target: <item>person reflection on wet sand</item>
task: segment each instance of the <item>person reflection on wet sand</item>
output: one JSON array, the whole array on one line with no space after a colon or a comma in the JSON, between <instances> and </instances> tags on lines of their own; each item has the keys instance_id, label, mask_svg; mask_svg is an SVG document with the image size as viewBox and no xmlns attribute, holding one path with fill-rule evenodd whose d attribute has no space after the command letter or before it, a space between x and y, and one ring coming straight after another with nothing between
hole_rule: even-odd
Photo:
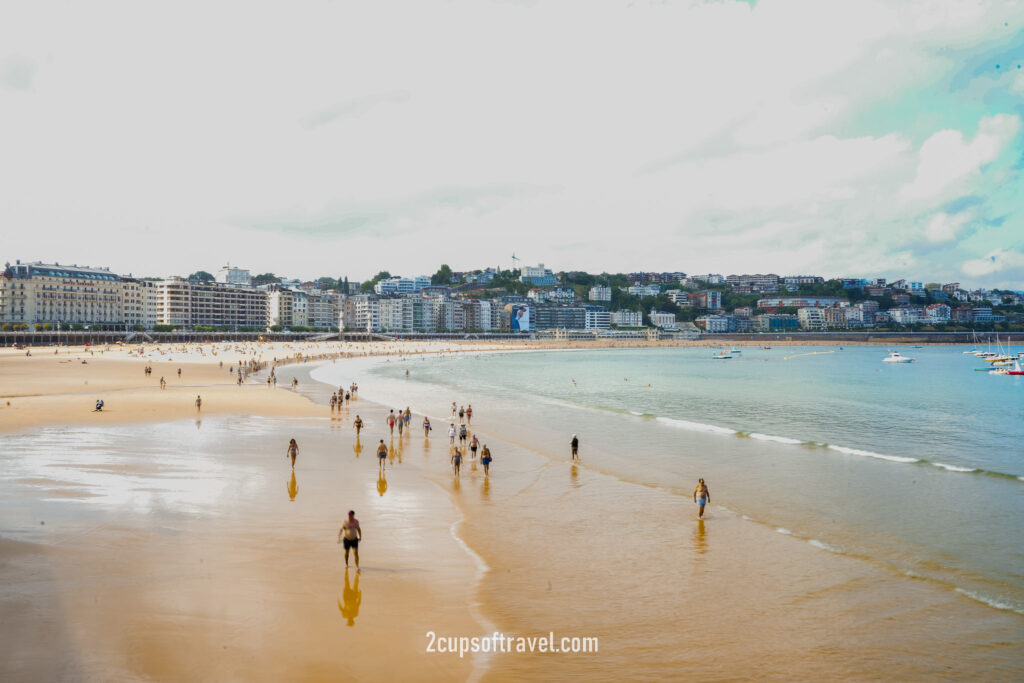
<instances>
[{"instance_id":1,"label":"person reflection on wet sand","mask_svg":"<svg viewBox=\"0 0 1024 683\"><path fill-rule=\"evenodd\" d=\"M357 460L358 459L363 449L363 447L360 441L358 435L356 441L353 447Z\"/></svg>"},{"instance_id":2,"label":"person reflection on wet sand","mask_svg":"<svg viewBox=\"0 0 1024 683\"><path fill-rule=\"evenodd\" d=\"M355 620L358 616L361 603L361 592L359 586L360 573L356 573L354 584L350 584L349 570L346 566L345 575L345 584L342 599L338 600L338 607L342 617L347 620L347 626L351 627L354 626Z\"/></svg>"},{"instance_id":3,"label":"person reflection on wet sand","mask_svg":"<svg viewBox=\"0 0 1024 683\"><path fill-rule=\"evenodd\" d=\"M489 478L484 478L481 488L481 499L486 502L489 502L490 498L490 482Z\"/></svg>"},{"instance_id":4,"label":"person reflection on wet sand","mask_svg":"<svg viewBox=\"0 0 1024 683\"><path fill-rule=\"evenodd\" d=\"M298 490L296 475L293 469L291 477L287 485L287 489L289 496L290 500L293 502L297 496Z\"/></svg>"},{"instance_id":5,"label":"person reflection on wet sand","mask_svg":"<svg viewBox=\"0 0 1024 683\"><path fill-rule=\"evenodd\" d=\"M197 430L201 428L201 419L196 419L195 423L196 425Z\"/></svg>"},{"instance_id":6,"label":"person reflection on wet sand","mask_svg":"<svg viewBox=\"0 0 1024 683\"><path fill-rule=\"evenodd\" d=\"M387 490L387 486L388 486L385 475L385 472L382 468L379 472L379 475L377 483L377 490L381 498Z\"/></svg>"},{"instance_id":7,"label":"person reflection on wet sand","mask_svg":"<svg viewBox=\"0 0 1024 683\"><path fill-rule=\"evenodd\" d=\"M703 519L700 519L694 533L694 549L698 555L704 555L707 551L707 543L705 523Z\"/></svg>"},{"instance_id":8,"label":"person reflection on wet sand","mask_svg":"<svg viewBox=\"0 0 1024 683\"><path fill-rule=\"evenodd\" d=\"M581 485L578 480L578 468L576 464L572 464L570 471L571 483L573 487L579 488Z\"/></svg>"}]
</instances>

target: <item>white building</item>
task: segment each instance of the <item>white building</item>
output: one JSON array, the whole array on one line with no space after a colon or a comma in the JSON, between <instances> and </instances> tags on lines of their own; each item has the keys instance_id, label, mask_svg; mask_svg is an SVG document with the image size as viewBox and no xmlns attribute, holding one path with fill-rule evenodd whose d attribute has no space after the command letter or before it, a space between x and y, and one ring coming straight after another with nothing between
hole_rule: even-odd
<instances>
[{"instance_id":1,"label":"white building","mask_svg":"<svg viewBox=\"0 0 1024 683\"><path fill-rule=\"evenodd\" d=\"M712 314L698 317L695 321L696 325L708 333L727 333L735 330L735 317L723 315Z\"/></svg>"},{"instance_id":2,"label":"white building","mask_svg":"<svg viewBox=\"0 0 1024 683\"><path fill-rule=\"evenodd\" d=\"M627 293L638 296L658 296L661 292L660 286L656 285L645 285L638 283L633 283L635 284L627 288Z\"/></svg>"},{"instance_id":3,"label":"white building","mask_svg":"<svg viewBox=\"0 0 1024 683\"><path fill-rule=\"evenodd\" d=\"M628 327L635 328L643 326L642 314L640 310L635 311L625 309L616 311L611 314L611 323L619 327Z\"/></svg>"},{"instance_id":4,"label":"white building","mask_svg":"<svg viewBox=\"0 0 1024 683\"><path fill-rule=\"evenodd\" d=\"M0 277L0 324L31 325L79 324L117 327L125 324L124 296L125 279L106 269L38 263L23 264L19 262L12 266L8 263Z\"/></svg>"},{"instance_id":5,"label":"white building","mask_svg":"<svg viewBox=\"0 0 1024 683\"><path fill-rule=\"evenodd\" d=\"M380 332L380 309L378 296L369 294L359 294L346 298L342 305L342 330Z\"/></svg>"},{"instance_id":6,"label":"white building","mask_svg":"<svg viewBox=\"0 0 1024 683\"><path fill-rule=\"evenodd\" d=\"M381 332L407 332L414 330L415 318L415 299L407 297L387 297L379 300L379 321Z\"/></svg>"},{"instance_id":7,"label":"white building","mask_svg":"<svg viewBox=\"0 0 1024 683\"><path fill-rule=\"evenodd\" d=\"M611 323L611 316L609 310L603 306L593 305L588 305L584 307L585 311L585 329L610 329Z\"/></svg>"},{"instance_id":8,"label":"white building","mask_svg":"<svg viewBox=\"0 0 1024 683\"><path fill-rule=\"evenodd\" d=\"M611 287L603 285L595 285L589 289L588 297L590 301L601 301L610 302L612 297L612 292Z\"/></svg>"},{"instance_id":9,"label":"white building","mask_svg":"<svg viewBox=\"0 0 1024 683\"><path fill-rule=\"evenodd\" d=\"M937 324L943 324L949 322L951 315L951 310L949 306L945 304L937 303L928 306L926 309L926 315L929 322Z\"/></svg>"},{"instance_id":10,"label":"white building","mask_svg":"<svg viewBox=\"0 0 1024 683\"><path fill-rule=\"evenodd\" d=\"M804 330L817 331L824 331L827 327L824 313L824 309L816 307L807 307L798 309L797 314L797 318L800 328Z\"/></svg>"},{"instance_id":11,"label":"white building","mask_svg":"<svg viewBox=\"0 0 1024 683\"><path fill-rule=\"evenodd\" d=\"M228 264L222 267L218 272L216 276L216 281L225 284L238 285L248 287L252 285L251 273L248 269L233 267Z\"/></svg>"},{"instance_id":12,"label":"white building","mask_svg":"<svg viewBox=\"0 0 1024 683\"><path fill-rule=\"evenodd\" d=\"M923 314L921 309L914 307L901 307L888 310L890 319L894 322L903 325L915 324L922 321Z\"/></svg>"},{"instance_id":13,"label":"white building","mask_svg":"<svg viewBox=\"0 0 1024 683\"><path fill-rule=\"evenodd\" d=\"M673 313L662 312L652 309L650 315L651 325L664 329L676 329L678 326L675 317Z\"/></svg>"}]
</instances>

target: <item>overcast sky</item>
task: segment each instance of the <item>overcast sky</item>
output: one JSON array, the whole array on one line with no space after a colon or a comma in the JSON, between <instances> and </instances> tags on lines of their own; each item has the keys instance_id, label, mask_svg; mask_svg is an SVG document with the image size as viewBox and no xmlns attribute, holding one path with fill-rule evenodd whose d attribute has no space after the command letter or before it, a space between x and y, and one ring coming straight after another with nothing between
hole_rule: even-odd
<instances>
[{"instance_id":1,"label":"overcast sky","mask_svg":"<svg viewBox=\"0 0 1024 683\"><path fill-rule=\"evenodd\" d=\"M558 270L663 271L884 276L1024 289L1024 129L1024 4L1008 2L763 1L759 2L460 2L363 2L67 3L5 2L0 9L0 259L104 265L118 272L157 276L215 270L225 263L302 278L326 275L364 279L381 269L407 275L434 272L443 261L456 270L512 265L511 255Z\"/></svg>"}]
</instances>

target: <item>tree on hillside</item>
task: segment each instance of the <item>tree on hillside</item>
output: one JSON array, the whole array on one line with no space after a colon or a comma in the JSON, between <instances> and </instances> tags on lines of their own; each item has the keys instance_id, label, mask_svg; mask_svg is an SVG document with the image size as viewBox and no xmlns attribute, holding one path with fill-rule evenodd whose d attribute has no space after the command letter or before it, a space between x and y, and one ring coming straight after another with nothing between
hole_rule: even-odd
<instances>
[{"instance_id":1,"label":"tree on hillside","mask_svg":"<svg viewBox=\"0 0 1024 683\"><path fill-rule=\"evenodd\" d=\"M447 264L442 264L438 271L431 277L431 284L434 285L446 286L451 284L452 276L452 271Z\"/></svg>"},{"instance_id":2,"label":"tree on hillside","mask_svg":"<svg viewBox=\"0 0 1024 683\"><path fill-rule=\"evenodd\" d=\"M207 271L200 270L195 272L188 276L188 280L203 282L211 282L215 281L215 277Z\"/></svg>"},{"instance_id":3,"label":"tree on hillside","mask_svg":"<svg viewBox=\"0 0 1024 683\"><path fill-rule=\"evenodd\" d=\"M252 277L252 281L254 285L259 285L280 283L282 279L270 272L261 274Z\"/></svg>"},{"instance_id":4,"label":"tree on hillside","mask_svg":"<svg viewBox=\"0 0 1024 683\"><path fill-rule=\"evenodd\" d=\"M375 285L382 280L390 278L391 274L387 271L380 271L370 280L363 282L360 286L360 293L368 293L373 292Z\"/></svg>"},{"instance_id":5,"label":"tree on hillside","mask_svg":"<svg viewBox=\"0 0 1024 683\"><path fill-rule=\"evenodd\" d=\"M325 276L317 279L316 281L320 288L324 290L329 290L336 289L338 284L336 279L329 277Z\"/></svg>"}]
</instances>

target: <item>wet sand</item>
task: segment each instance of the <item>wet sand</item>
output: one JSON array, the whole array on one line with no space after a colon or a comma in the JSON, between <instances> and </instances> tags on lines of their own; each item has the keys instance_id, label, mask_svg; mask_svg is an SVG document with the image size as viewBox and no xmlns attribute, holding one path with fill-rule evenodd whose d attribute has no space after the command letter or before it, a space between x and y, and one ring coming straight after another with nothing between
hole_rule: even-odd
<instances>
[{"instance_id":1,"label":"wet sand","mask_svg":"<svg viewBox=\"0 0 1024 683\"><path fill-rule=\"evenodd\" d=\"M372 456L388 409L361 398L333 416L324 402L332 389L309 379L308 364L278 368L279 388L204 385L204 416L177 419L170 404L189 399L193 387L171 390L135 386L109 395L132 397L122 413L78 415L82 398L56 380L49 389L68 396L28 397L16 392L15 403L68 400L32 414L80 426L43 428L20 414L0 408L0 520L0 679L315 680L410 678L421 680L593 680L702 678L713 680L1019 679L1020 616L996 611L857 559L830 553L712 506L702 525L684 494L623 481L582 463L572 466L563 448L501 437L501 406L478 406L474 427L495 453L490 478L470 460L459 478L452 477L445 425L435 420L434 437L424 441L417 414L406 437L394 439L384 482ZM473 658L425 653L426 634L483 636L496 629L509 634L599 637L599 654L502 654ZM335 538L348 508L355 508L366 532L358 587ZM291 435L301 444L294 482L283 449ZM217 383L225 370L207 363L183 371ZM356 453L351 422L358 411L368 425ZM219 414L205 411L220 389L225 393ZM300 379L298 392L282 388L294 372ZM134 359L125 372L142 374Z\"/></svg>"}]
</instances>

